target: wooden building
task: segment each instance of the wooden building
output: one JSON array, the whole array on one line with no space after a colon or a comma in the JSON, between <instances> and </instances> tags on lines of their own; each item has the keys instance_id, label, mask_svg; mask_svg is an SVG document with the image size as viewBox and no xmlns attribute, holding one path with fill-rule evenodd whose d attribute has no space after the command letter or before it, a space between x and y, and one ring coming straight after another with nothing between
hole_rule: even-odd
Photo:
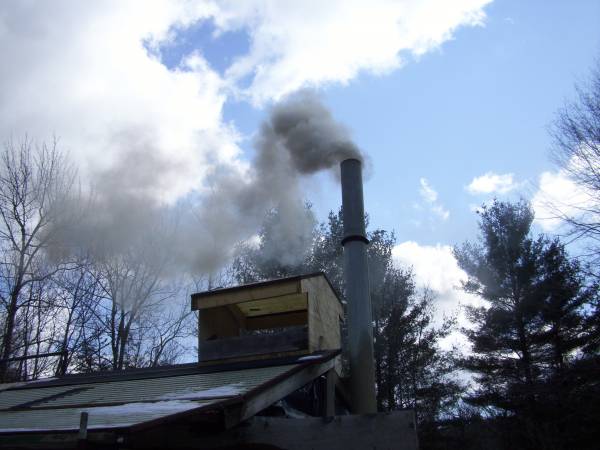
<instances>
[{"instance_id":1,"label":"wooden building","mask_svg":"<svg viewBox=\"0 0 600 450\"><path fill-rule=\"evenodd\" d=\"M414 417L411 411L352 416L352 400L347 390L341 362L343 306L324 274L318 273L225 289L220 289L192 295L192 309L199 311L198 362L184 365L88 374L67 375L61 378L0 385L0 448L73 448L132 449L138 448L185 449L263 448L280 449L417 449Z\"/></svg>"}]
</instances>

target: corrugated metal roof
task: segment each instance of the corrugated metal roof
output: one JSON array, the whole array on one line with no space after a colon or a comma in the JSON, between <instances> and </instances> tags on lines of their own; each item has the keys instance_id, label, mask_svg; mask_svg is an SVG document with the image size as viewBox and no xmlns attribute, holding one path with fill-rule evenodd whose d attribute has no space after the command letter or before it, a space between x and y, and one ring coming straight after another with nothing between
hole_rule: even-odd
<instances>
[{"instance_id":1,"label":"corrugated metal roof","mask_svg":"<svg viewBox=\"0 0 600 450\"><path fill-rule=\"evenodd\" d=\"M89 413L88 422L88 429L96 429L119 428L127 427L173 414L219 402L219 400L211 401L168 401L152 403L133 403L117 406L109 406L89 408L72 408L37 410L0 411L0 433L78 430L81 412L85 411Z\"/></svg>"},{"instance_id":2,"label":"corrugated metal roof","mask_svg":"<svg viewBox=\"0 0 600 450\"><path fill-rule=\"evenodd\" d=\"M88 429L123 428L186 411L214 406L224 401L242 397L253 390L257 392L263 386L291 375L301 366L330 359L331 355L322 355L314 360L301 358L276 364L242 369L217 371L198 366L197 373L190 373L190 366L182 367L180 376L177 370L156 372L152 378L141 376L138 370L133 377L130 373L122 373L122 380L113 376L104 381L85 382L85 377L75 378L68 385L61 379L45 382L34 382L0 391L0 433L30 432L60 430L78 430L81 412L89 412Z\"/></svg>"}]
</instances>

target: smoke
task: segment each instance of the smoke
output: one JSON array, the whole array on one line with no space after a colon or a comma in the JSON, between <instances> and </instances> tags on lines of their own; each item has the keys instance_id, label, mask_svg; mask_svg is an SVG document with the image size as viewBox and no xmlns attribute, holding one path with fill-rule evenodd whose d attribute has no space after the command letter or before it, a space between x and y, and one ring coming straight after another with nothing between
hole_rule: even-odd
<instances>
[{"instance_id":1,"label":"smoke","mask_svg":"<svg viewBox=\"0 0 600 450\"><path fill-rule=\"evenodd\" d=\"M249 169L243 174L223 168L218 169L210 181L211 191L198 210L198 226L194 231L209 239L211 244L202 246L202 251L195 251L194 266L200 270L209 271L226 262L237 243L255 234L268 211L274 208L278 211L270 224L270 233L277 238L263 248L265 258L275 260L287 265L297 264L301 261L311 245L315 220L305 207L301 186L302 179L323 170L329 170L336 173L342 160L349 158L363 159L360 151L350 138L348 130L336 121L328 109L322 104L314 93L305 91L292 96L273 107L267 120L263 123L255 140L256 156Z\"/></svg>"},{"instance_id":2,"label":"smoke","mask_svg":"<svg viewBox=\"0 0 600 450\"><path fill-rule=\"evenodd\" d=\"M276 150L280 142L290 155L293 168L300 174L312 174L321 170L336 168L342 160L350 158L363 159L360 151L350 138L348 130L333 119L331 113L318 99L313 93L303 92L274 107L269 121L262 126L262 136L263 140L260 144L261 156L273 160L272 152Z\"/></svg>"},{"instance_id":3,"label":"smoke","mask_svg":"<svg viewBox=\"0 0 600 450\"><path fill-rule=\"evenodd\" d=\"M274 106L255 140L256 156L248 166L213 163L204 183L204 190L190 195L171 206L157 200L166 180L172 179L172 173L180 169L152 147L152 134L138 131L120 136L121 157L109 167L96 170L93 179L92 199L87 206L85 217L63 237L102 258L127 251L133 246L144 248L152 241L157 253L163 253L169 262L167 266L174 272L183 270L198 274L213 273L232 259L237 244L255 236L267 212L277 208L278 213L270 224L270 232L276 238L265 249L265 257L289 265L300 262L311 245L315 220L305 207L302 189L303 178L327 169L335 175L342 159L364 157L350 138L348 130L334 120L330 112L312 92L301 92ZM78 203L75 208L84 209Z\"/></svg>"},{"instance_id":4,"label":"smoke","mask_svg":"<svg viewBox=\"0 0 600 450\"><path fill-rule=\"evenodd\" d=\"M182 169L177 162L165 157L155 145L156 137L155 132L139 127L132 127L126 131L114 132L109 149L118 156L102 166L96 166L87 170L89 177L85 182L79 180L79 185L65 198L53 205L53 220L47 232L51 238L47 253L52 261L59 262L75 258L84 258L103 267L116 266L145 267L168 276L183 268L179 264L175 265L176 228L179 214L161 199L161 193L167 189L173 174Z\"/></svg>"}]
</instances>

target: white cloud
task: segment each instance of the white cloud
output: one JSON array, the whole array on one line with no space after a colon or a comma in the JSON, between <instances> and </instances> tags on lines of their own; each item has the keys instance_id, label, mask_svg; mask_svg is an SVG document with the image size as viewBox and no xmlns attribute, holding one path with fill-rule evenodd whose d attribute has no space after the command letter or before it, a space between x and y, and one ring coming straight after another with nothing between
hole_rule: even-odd
<instances>
[{"instance_id":1,"label":"white cloud","mask_svg":"<svg viewBox=\"0 0 600 450\"><path fill-rule=\"evenodd\" d=\"M539 182L539 186L532 199L532 204L535 214L535 220L543 230L548 232L557 231L564 223L561 217L581 214L582 209L584 209L593 202L593 196L591 196L575 184L569 177L565 171L560 170L556 172L544 172L540 175Z\"/></svg>"},{"instance_id":2,"label":"white cloud","mask_svg":"<svg viewBox=\"0 0 600 450\"><path fill-rule=\"evenodd\" d=\"M231 0L219 4L219 12L215 19L221 30L246 28L251 36L250 52L238 59L227 71L227 78L237 86L242 79L250 86L242 92L258 103L271 99L276 99L299 88L333 82L347 83L363 70L377 74L388 72L401 66L405 60L403 52L418 56L437 48L451 37L457 27L482 25L485 19L483 8L492 0L398 0L373 0L366 3L362 0L307 0L294 2L277 0L249 1L242 2Z\"/></svg>"},{"instance_id":3,"label":"white cloud","mask_svg":"<svg viewBox=\"0 0 600 450\"><path fill-rule=\"evenodd\" d=\"M419 55L436 48L450 38L457 27L481 25L485 18L483 7L491 0L411 0L362 2L355 0L285 2L280 0L227 1L195 0L159 0L140 3L132 0L85 2L59 0L52 2L1 2L0 7L0 51L2 58L0 77L0 139L19 138L26 133L37 139L49 139L55 133L80 167L83 176L104 169L134 149L158 162L155 173L143 188L156 197L169 201L200 187L216 161L243 170L235 127L223 121L223 105L228 97L237 93L256 102L275 99L301 87L333 82L346 83L362 71L381 73L401 67L403 51ZM181 66L174 69L167 68L160 59L160 47L177 40L186 29L201 22L213 20L217 34L237 30L246 30L251 49L236 60L222 77L199 52L184 55Z\"/></svg>"},{"instance_id":4,"label":"white cloud","mask_svg":"<svg viewBox=\"0 0 600 450\"><path fill-rule=\"evenodd\" d=\"M503 174L496 174L492 172L489 172L485 174L475 178L471 182L465 189L472 194L489 194L493 193L504 194L509 192L519 186L515 181L513 173Z\"/></svg>"},{"instance_id":5,"label":"white cloud","mask_svg":"<svg viewBox=\"0 0 600 450\"><path fill-rule=\"evenodd\" d=\"M450 212L441 205L434 205L431 207L431 211L445 221L449 218Z\"/></svg>"},{"instance_id":6,"label":"white cloud","mask_svg":"<svg viewBox=\"0 0 600 450\"><path fill-rule=\"evenodd\" d=\"M222 123L223 82L199 54L189 55L181 69L169 70L145 49L144 44L154 46L169 39L172 27L185 25L208 16L211 11L210 7L182 2L92 2L3 2L0 11L0 52L3 56L3 68L0 74L2 97L0 104L0 134L4 140L11 135L19 139L25 132L38 139L48 139L55 133L86 173L86 168L102 169L134 147L165 163L148 188L153 194L164 199L174 198L197 186L209 167L208 160L232 161L238 152L235 133Z\"/></svg>"},{"instance_id":7,"label":"white cloud","mask_svg":"<svg viewBox=\"0 0 600 450\"><path fill-rule=\"evenodd\" d=\"M431 289L437 294L436 307L436 317L439 322L444 315L448 316L457 314L459 326L468 326L468 321L459 305L481 305L481 300L474 295L464 293L461 289L461 283L467 279L467 274L460 268L456 259L453 254L451 246L438 244L434 246L421 245L413 241L406 241L395 246L392 253L396 263L404 267L412 267L416 282L418 287L427 287ZM454 333L445 344L460 342L464 343L464 338L458 333Z\"/></svg>"},{"instance_id":8,"label":"white cloud","mask_svg":"<svg viewBox=\"0 0 600 450\"><path fill-rule=\"evenodd\" d=\"M424 178L420 178L420 194L423 199L428 203L432 203L436 202L438 197L438 193L431 187L428 181Z\"/></svg>"},{"instance_id":9,"label":"white cloud","mask_svg":"<svg viewBox=\"0 0 600 450\"><path fill-rule=\"evenodd\" d=\"M438 301L444 312L449 312L457 307L459 299L463 295L460 290L461 282L466 280L467 275L459 266L452 252L452 247L447 245L424 246L412 241L407 241L395 246L393 250L394 261L404 266L412 266L417 284L421 286L427 286L436 292L440 296Z\"/></svg>"},{"instance_id":10,"label":"white cloud","mask_svg":"<svg viewBox=\"0 0 600 450\"><path fill-rule=\"evenodd\" d=\"M441 204L437 202L438 198L438 194L436 190L429 184L428 180L424 178L420 178L420 188L419 193L424 202L428 204L430 211L439 217L443 220L447 220L450 214L448 210L444 208Z\"/></svg>"}]
</instances>

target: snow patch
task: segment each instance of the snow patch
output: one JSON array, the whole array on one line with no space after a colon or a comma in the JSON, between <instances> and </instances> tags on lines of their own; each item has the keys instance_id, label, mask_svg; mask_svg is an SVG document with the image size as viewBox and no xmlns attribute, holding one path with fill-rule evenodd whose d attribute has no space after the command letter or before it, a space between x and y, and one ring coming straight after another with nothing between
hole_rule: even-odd
<instances>
[{"instance_id":1,"label":"snow patch","mask_svg":"<svg viewBox=\"0 0 600 450\"><path fill-rule=\"evenodd\" d=\"M244 384L240 382L208 389L198 390L190 388L186 390L175 393L171 393L160 396L159 399L163 400L192 399L206 399L228 397L236 396L244 392Z\"/></svg>"},{"instance_id":2,"label":"snow patch","mask_svg":"<svg viewBox=\"0 0 600 450\"><path fill-rule=\"evenodd\" d=\"M317 360L322 359L322 355L307 355L309 356L305 356L298 359L299 362L304 361Z\"/></svg>"},{"instance_id":3,"label":"snow patch","mask_svg":"<svg viewBox=\"0 0 600 450\"><path fill-rule=\"evenodd\" d=\"M131 414L174 413L189 410L200 406L199 403L191 401L161 401L159 402L131 403L113 406L102 406L81 410L87 412L91 415L116 415Z\"/></svg>"},{"instance_id":4,"label":"snow patch","mask_svg":"<svg viewBox=\"0 0 600 450\"><path fill-rule=\"evenodd\" d=\"M50 377L48 378L43 378L26 382L27 385L31 384L40 383L56 380L59 378L54 377Z\"/></svg>"}]
</instances>

